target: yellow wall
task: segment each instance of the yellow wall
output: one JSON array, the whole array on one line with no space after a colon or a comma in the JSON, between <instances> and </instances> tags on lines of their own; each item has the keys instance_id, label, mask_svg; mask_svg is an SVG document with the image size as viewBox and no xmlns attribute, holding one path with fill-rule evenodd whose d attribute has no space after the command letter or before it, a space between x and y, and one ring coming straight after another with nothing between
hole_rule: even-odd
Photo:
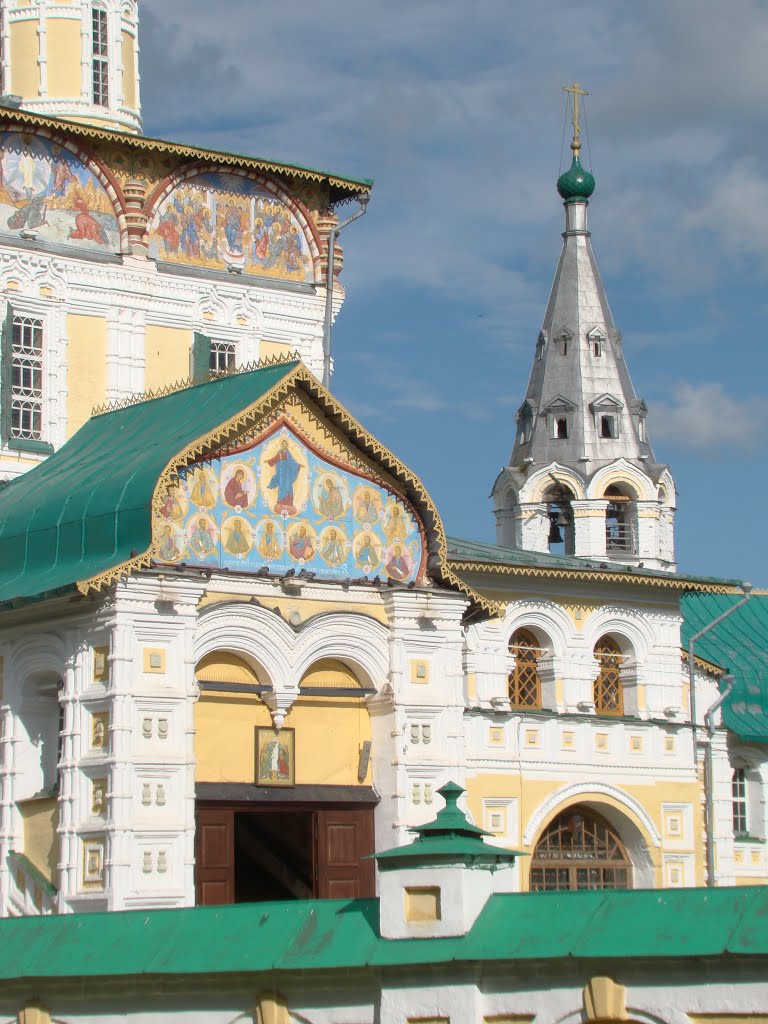
<instances>
[{"instance_id":1,"label":"yellow wall","mask_svg":"<svg viewBox=\"0 0 768 1024\"><path fill-rule=\"evenodd\" d=\"M356 785L360 748L363 742L370 739L369 713L360 698L298 698L284 725L295 729L296 784ZM255 783L255 730L257 726L271 727L271 717L268 709L257 696L207 693L195 704L195 751L197 762L195 777L197 781ZM369 775L364 784L371 784Z\"/></svg>"},{"instance_id":2,"label":"yellow wall","mask_svg":"<svg viewBox=\"0 0 768 1024\"><path fill-rule=\"evenodd\" d=\"M67 358L68 362L67 381L67 437L71 436L91 415L93 407L104 402L106 395L106 359L107 325L105 318L71 314L67 318L68 345Z\"/></svg>"},{"instance_id":3,"label":"yellow wall","mask_svg":"<svg viewBox=\"0 0 768 1024\"><path fill-rule=\"evenodd\" d=\"M53 798L20 803L19 807L24 824L24 854L48 881L58 888L57 868L58 850L56 830L58 819L57 799Z\"/></svg>"},{"instance_id":4,"label":"yellow wall","mask_svg":"<svg viewBox=\"0 0 768 1024\"><path fill-rule=\"evenodd\" d=\"M290 345L271 341L264 340L260 341L259 356L260 359L272 358L277 356L285 358L289 357L292 350Z\"/></svg>"},{"instance_id":5,"label":"yellow wall","mask_svg":"<svg viewBox=\"0 0 768 1024\"><path fill-rule=\"evenodd\" d=\"M539 836L535 835L530 848L519 844L531 818L548 798L563 787L563 779L539 779L527 777L523 786L520 775L475 775L467 781L467 798L469 808L476 822L483 828L483 800L488 799L518 799L521 838L511 842L524 852L532 853ZM694 783L660 781L644 786L621 786L622 790L641 805L661 834L663 830L661 803L691 803L693 811L692 836L700 835L703 827L699 784ZM643 839L654 868L656 886L661 887L665 884L662 877L661 850L654 846L641 823L629 809L609 796L597 793L593 796L584 794L557 807L542 825L542 832L551 819L567 807L579 803L586 803L599 809L598 804L610 806L631 820L643 835ZM694 854L694 884L704 885L704 862L702 849L694 843L691 849L680 849L681 854ZM523 889L527 889L530 866L530 857L521 858Z\"/></svg>"},{"instance_id":6,"label":"yellow wall","mask_svg":"<svg viewBox=\"0 0 768 1024\"><path fill-rule=\"evenodd\" d=\"M38 98L40 84L38 59L39 53L37 29L38 29L38 20L31 20L10 24L11 80L8 90L25 98ZM77 52L79 56L79 40Z\"/></svg>"},{"instance_id":7,"label":"yellow wall","mask_svg":"<svg viewBox=\"0 0 768 1024\"><path fill-rule=\"evenodd\" d=\"M124 31L122 33L123 97L124 106L135 110L137 104L136 91L135 41L131 33Z\"/></svg>"},{"instance_id":8,"label":"yellow wall","mask_svg":"<svg viewBox=\"0 0 768 1024\"><path fill-rule=\"evenodd\" d=\"M66 97L79 97L81 90L81 65L80 58L81 24L79 20L49 18L46 23L47 45L47 88L48 96L53 98Z\"/></svg>"},{"instance_id":9,"label":"yellow wall","mask_svg":"<svg viewBox=\"0 0 768 1024\"><path fill-rule=\"evenodd\" d=\"M152 325L146 327L145 344L145 390L156 390L169 384L190 378L190 352L192 341L192 332L188 330Z\"/></svg>"}]
</instances>

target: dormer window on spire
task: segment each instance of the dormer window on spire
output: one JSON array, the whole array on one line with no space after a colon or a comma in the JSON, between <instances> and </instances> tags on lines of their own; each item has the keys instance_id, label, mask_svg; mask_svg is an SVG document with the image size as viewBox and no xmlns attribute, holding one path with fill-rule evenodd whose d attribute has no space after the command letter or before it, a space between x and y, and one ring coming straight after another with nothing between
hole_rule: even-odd
<instances>
[{"instance_id":1,"label":"dormer window on spire","mask_svg":"<svg viewBox=\"0 0 768 1024\"><path fill-rule=\"evenodd\" d=\"M94 4L91 9L92 19L92 92L94 105L109 107L109 41L108 18L107 10L99 4Z\"/></svg>"}]
</instances>

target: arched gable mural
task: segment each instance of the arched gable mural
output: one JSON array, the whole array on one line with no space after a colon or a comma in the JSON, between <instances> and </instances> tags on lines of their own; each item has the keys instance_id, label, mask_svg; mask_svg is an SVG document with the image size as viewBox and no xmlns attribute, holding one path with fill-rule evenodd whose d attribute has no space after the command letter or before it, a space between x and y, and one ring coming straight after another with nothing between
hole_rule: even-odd
<instances>
[{"instance_id":1,"label":"arched gable mural","mask_svg":"<svg viewBox=\"0 0 768 1024\"><path fill-rule=\"evenodd\" d=\"M207 171L182 181L158 204L149 228L149 255L156 259L221 270L232 266L254 275L305 282L314 281L313 264L304 230L294 214L280 197L256 181L237 175Z\"/></svg>"},{"instance_id":2,"label":"arched gable mural","mask_svg":"<svg viewBox=\"0 0 768 1024\"><path fill-rule=\"evenodd\" d=\"M266 565L272 573L306 570L324 578L349 579L378 575L401 583L415 580L422 571L423 546L421 531L414 514L396 494L384 486L321 457L307 442L283 423L266 438L245 449L208 462L194 464L179 475L179 483L169 487L154 523L154 548L156 560L254 572Z\"/></svg>"},{"instance_id":3,"label":"arched gable mural","mask_svg":"<svg viewBox=\"0 0 768 1024\"><path fill-rule=\"evenodd\" d=\"M34 232L36 239L95 251L116 252L120 251L120 229L109 194L93 172L71 152L46 138L14 132L1 132L0 137L0 233L19 235L24 231Z\"/></svg>"}]
</instances>

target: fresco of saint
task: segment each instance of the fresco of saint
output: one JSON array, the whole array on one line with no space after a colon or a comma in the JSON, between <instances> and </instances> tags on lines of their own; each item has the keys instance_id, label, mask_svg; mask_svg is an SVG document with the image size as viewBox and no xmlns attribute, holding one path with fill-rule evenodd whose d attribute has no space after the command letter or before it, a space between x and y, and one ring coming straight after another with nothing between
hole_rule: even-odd
<instances>
[{"instance_id":1,"label":"fresco of saint","mask_svg":"<svg viewBox=\"0 0 768 1024\"><path fill-rule=\"evenodd\" d=\"M203 559L208 557L215 552L216 548L215 530L211 528L211 525L206 517L201 516L196 519L195 527L188 540L188 547L191 553L199 558Z\"/></svg>"},{"instance_id":2,"label":"fresco of saint","mask_svg":"<svg viewBox=\"0 0 768 1024\"><path fill-rule=\"evenodd\" d=\"M242 559L250 552L252 545L252 539L249 525L241 517L235 517L227 524L229 528L226 532L224 543L224 547L227 552L235 557Z\"/></svg>"},{"instance_id":3,"label":"fresco of saint","mask_svg":"<svg viewBox=\"0 0 768 1024\"><path fill-rule=\"evenodd\" d=\"M308 562L314 557L315 553L314 540L308 529L305 525L300 525L292 534L289 539L289 553L293 559L303 562Z\"/></svg>"},{"instance_id":4,"label":"fresco of saint","mask_svg":"<svg viewBox=\"0 0 768 1024\"><path fill-rule=\"evenodd\" d=\"M275 523L271 520L264 520L263 534L258 545L258 552L266 562L278 561L283 553L283 546L279 530L276 530Z\"/></svg>"},{"instance_id":5,"label":"fresco of saint","mask_svg":"<svg viewBox=\"0 0 768 1024\"><path fill-rule=\"evenodd\" d=\"M246 474L244 469L238 467L227 483L224 490L224 501L233 508L238 508L243 509L249 507L250 501L247 489Z\"/></svg>"},{"instance_id":6,"label":"fresco of saint","mask_svg":"<svg viewBox=\"0 0 768 1024\"><path fill-rule=\"evenodd\" d=\"M172 525L169 523L165 523L162 528L158 544L158 553L161 559L168 561L174 561L181 557L181 553L177 545Z\"/></svg>"},{"instance_id":7,"label":"fresco of saint","mask_svg":"<svg viewBox=\"0 0 768 1024\"><path fill-rule=\"evenodd\" d=\"M404 540L410 529L410 525L407 521L402 508L397 504L393 504L388 510L388 514L383 523L383 529L386 536L389 541L400 540Z\"/></svg>"},{"instance_id":8,"label":"fresco of saint","mask_svg":"<svg viewBox=\"0 0 768 1024\"><path fill-rule=\"evenodd\" d=\"M378 566L381 560L381 556L377 546L377 540L373 534L367 531L357 538L355 542L355 556L356 564L365 572L369 572Z\"/></svg>"},{"instance_id":9,"label":"fresco of saint","mask_svg":"<svg viewBox=\"0 0 768 1024\"><path fill-rule=\"evenodd\" d=\"M399 544L394 544L388 557L385 563L385 569L389 577L395 580L400 581L405 580L411 572L411 568L407 550L405 547Z\"/></svg>"},{"instance_id":10,"label":"fresco of saint","mask_svg":"<svg viewBox=\"0 0 768 1024\"><path fill-rule=\"evenodd\" d=\"M372 525L378 523L379 519L379 515L380 499L378 493L374 492L370 487L358 488L355 494L355 517L358 522L365 525Z\"/></svg>"},{"instance_id":11,"label":"fresco of saint","mask_svg":"<svg viewBox=\"0 0 768 1024\"><path fill-rule=\"evenodd\" d=\"M213 478L211 471L204 467L200 467L194 474L194 483L190 492L190 500L195 507L209 509L214 507L217 503L216 486L215 478Z\"/></svg>"},{"instance_id":12,"label":"fresco of saint","mask_svg":"<svg viewBox=\"0 0 768 1024\"><path fill-rule=\"evenodd\" d=\"M320 556L331 566L336 566L340 564L345 560L347 547L346 539L342 532L331 526L321 538Z\"/></svg>"},{"instance_id":13,"label":"fresco of saint","mask_svg":"<svg viewBox=\"0 0 768 1024\"><path fill-rule=\"evenodd\" d=\"M340 489L336 480L331 476L326 476L323 482L317 486L317 507L320 514L329 519L340 519L344 514L345 507L344 494Z\"/></svg>"},{"instance_id":14,"label":"fresco of saint","mask_svg":"<svg viewBox=\"0 0 768 1024\"><path fill-rule=\"evenodd\" d=\"M282 780L286 781L290 779L290 766L288 744L275 737L263 746L261 753L259 767L259 780L277 781Z\"/></svg>"},{"instance_id":15,"label":"fresco of saint","mask_svg":"<svg viewBox=\"0 0 768 1024\"><path fill-rule=\"evenodd\" d=\"M274 506L274 512L278 514L295 515L297 511L294 502L294 485L302 467L294 458L289 449L287 438L282 438L279 449L275 456L265 461L274 469L274 474L267 486L270 490L277 489L277 499Z\"/></svg>"},{"instance_id":16,"label":"fresco of saint","mask_svg":"<svg viewBox=\"0 0 768 1024\"><path fill-rule=\"evenodd\" d=\"M167 493L160 511L164 517L178 521L184 518L186 511L186 500L179 484L170 484L167 488Z\"/></svg>"}]
</instances>

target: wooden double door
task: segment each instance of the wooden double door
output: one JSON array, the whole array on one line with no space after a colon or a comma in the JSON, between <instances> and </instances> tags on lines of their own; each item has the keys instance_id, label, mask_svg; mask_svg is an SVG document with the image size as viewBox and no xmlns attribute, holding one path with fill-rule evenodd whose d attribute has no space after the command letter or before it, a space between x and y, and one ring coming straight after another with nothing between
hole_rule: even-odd
<instances>
[{"instance_id":1,"label":"wooden double door","mask_svg":"<svg viewBox=\"0 0 768 1024\"><path fill-rule=\"evenodd\" d=\"M349 899L375 896L374 861L368 858L374 853L373 807L266 806L262 808L249 804L198 803L196 827L196 900L198 905L226 904L297 898L336 898Z\"/></svg>"}]
</instances>

